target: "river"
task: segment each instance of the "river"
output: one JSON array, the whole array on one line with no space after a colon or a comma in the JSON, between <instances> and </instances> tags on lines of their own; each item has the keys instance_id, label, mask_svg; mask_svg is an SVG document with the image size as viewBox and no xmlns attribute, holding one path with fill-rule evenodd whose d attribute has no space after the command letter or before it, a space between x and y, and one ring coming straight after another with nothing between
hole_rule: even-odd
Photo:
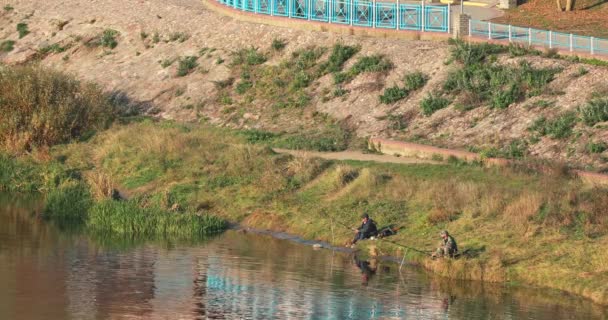
<instances>
[{"instance_id":1,"label":"river","mask_svg":"<svg viewBox=\"0 0 608 320\"><path fill-rule=\"evenodd\" d=\"M38 219L32 214L40 210L40 202L31 197L0 195L0 319L413 319L603 319L608 315L607 309L580 298L552 290L501 286L474 282L450 281L428 274L416 267L405 264L399 271L399 265L390 261L363 260L352 254L327 250L315 250L309 245L261 234L230 231L206 240L185 242L167 240L140 241L99 235L92 236L71 230L62 230L51 224Z\"/></svg>"}]
</instances>

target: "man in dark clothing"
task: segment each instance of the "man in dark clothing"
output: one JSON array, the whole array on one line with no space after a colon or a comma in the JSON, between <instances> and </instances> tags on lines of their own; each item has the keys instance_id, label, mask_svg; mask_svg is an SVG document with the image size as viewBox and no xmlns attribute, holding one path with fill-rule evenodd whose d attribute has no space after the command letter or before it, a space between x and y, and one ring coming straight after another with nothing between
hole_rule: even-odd
<instances>
[{"instance_id":1,"label":"man in dark clothing","mask_svg":"<svg viewBox=\"0 0 608 320\"><path fill-rule=\"evenodd\" d=\"M454 238L445 230L440 233L442 240L441 246L437 250L433 257L454 257L458 253L458 249L457 244Z\"/></svg>"},{"instance_id":2,"label":"man in dark clothing","mask_svg":"<svg viewBox=\"0 0 608 320\"><path fill-rule=\"evenodd\" d=\"M370 219L368 214L366 213L365 213L361 215L362 221L362 225L357 229L353 229L356 233L355 237L352 242L353 246L358 240L361 240L369 238L373 236L376 236L377 232L377 228L375 222L371 219Z\"/></svg>"}]
</instances>

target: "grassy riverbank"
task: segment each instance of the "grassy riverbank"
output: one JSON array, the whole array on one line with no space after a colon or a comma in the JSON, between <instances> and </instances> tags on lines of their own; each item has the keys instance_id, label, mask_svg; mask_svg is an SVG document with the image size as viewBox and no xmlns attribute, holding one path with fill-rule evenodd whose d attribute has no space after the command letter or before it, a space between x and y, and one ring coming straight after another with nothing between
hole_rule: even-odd
<instances>
[{"instance_id":1,"label":"grassy riverbank","mask_svg":"<svg viewBox=\"0 0 608 320\"><path fill-rule=\"evenodd\" d=\"M26 140L41 142L23 144L5 143L30 134L42 118L20 114L21 123L11 128L1 127L2 151L0 158L0 189L16 191L43 191L47 196L45 215L57 221L76 220L84 223L90 231L111 232L124 235L192 237L222 230L228 221L254 227L294 233L310 239L324 240L341 245L352 238L352 232L341 225L355 225L361 212L369 212L380 226L395 225L401 229L391 240L416 248L430 250L436 246L439 229L449 229L462 248L476 253L468 259L432 261L410 252L409 256L437 273L455 278L530 284L561 289L583 295L603 304L608 304L606 254L604 249L608 243L608 190L587 187L560 168L548 169L529 162L506 168L490 168L451 160L439 165L421 164L401 165L299 158L275 153L268 147L281 138L255 131L237 131L196 124L183 124L120 116L120 106L102 103L115 110L120 123L107 120L89 130L80 130L64 139ZM381 254L404 255L400 248L389 243L364 241L360 246L375 245ZM50 107L52 117L68 117L73 111L59 108L60 104ZM56 93L65 86L58 85L49 91ZM0 100L0 107L9 109L6 100Z\"/></svg>"}]
</instances>

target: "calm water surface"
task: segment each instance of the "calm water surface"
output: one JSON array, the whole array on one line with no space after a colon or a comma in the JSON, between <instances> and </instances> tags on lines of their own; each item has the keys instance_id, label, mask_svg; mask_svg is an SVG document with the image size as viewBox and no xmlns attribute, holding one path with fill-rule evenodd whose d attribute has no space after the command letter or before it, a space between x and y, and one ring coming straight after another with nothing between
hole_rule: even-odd
<instances>
[{"instance_id":1,"label":"calm water surface","mask_svg":"<svg viewBox=\"0 0 608 320\"><path fill-rule=\"evenodd\" d=\"M384 261L362 261L351 255L324 250L314 250L308 246L263 235L245 234L232 231L199 243L188 243L167 241L135 242L98 236L92 237L64 231L31 217L31 213L37 210L37 201L25 198L0 195L0 319L332 319L604 319L608 314L606 309L579 298L549 290L506 288L473 282L451 282L428 275L414 267L406 266L399 272L398 265Z\"/></svg>"}]
</instances>

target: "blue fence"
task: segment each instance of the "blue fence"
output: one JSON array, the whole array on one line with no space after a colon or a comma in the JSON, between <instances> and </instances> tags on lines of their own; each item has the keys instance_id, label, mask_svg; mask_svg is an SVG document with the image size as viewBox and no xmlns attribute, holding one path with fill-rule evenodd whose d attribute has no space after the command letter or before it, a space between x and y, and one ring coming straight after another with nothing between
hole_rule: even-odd
<instances>
[{"instance_id":1,"label":"blue fence","mask_svg":"<svg viewBox=\"0 0 608 320\"><path fill-rule=\"evenodd\" d=\"M404 4L393 2L364 1L354 0L217 0L222 4L247 12L283 17L329 23L364 27L403 30L450 33L450 23L449 6L441 5Z\"/></svg>"},{"instance_id":2,"label":"blue fence","mask_svg":"<svg viewBox=\"0 0 608 320\"><path fill-rule=\"evenodd\" d=\"M469 35L477 37L483 37L489 40L496 40L532 46L541 46L566 51L588 53L594 55L608 55L608 39L604 39L551 31L542 30L492 23L485 21L471 20L469 27Z\"/></svg>"}]
</instances>

